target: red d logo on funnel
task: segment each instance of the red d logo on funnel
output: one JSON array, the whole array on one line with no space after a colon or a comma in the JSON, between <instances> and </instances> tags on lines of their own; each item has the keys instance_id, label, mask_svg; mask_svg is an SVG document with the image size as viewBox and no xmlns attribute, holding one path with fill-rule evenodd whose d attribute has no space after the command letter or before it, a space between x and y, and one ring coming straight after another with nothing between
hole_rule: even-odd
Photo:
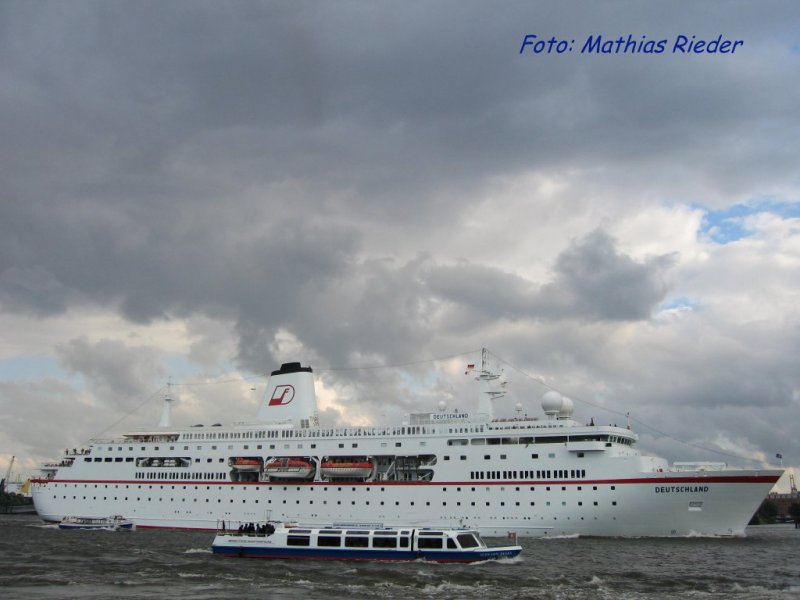
<instances>
[{"instance_id":1,"label":"red d logo on funnel","mask_svg":"<svg viewBox=\"0 0 800 600\"><path fill-rule=\"evenodd\" d=\"M286 384L284 385L278 385L274 390L271 398L269 402L269 406L285 405L291 402L295 394L294 386Z\"/></svg>"}]
</instances>

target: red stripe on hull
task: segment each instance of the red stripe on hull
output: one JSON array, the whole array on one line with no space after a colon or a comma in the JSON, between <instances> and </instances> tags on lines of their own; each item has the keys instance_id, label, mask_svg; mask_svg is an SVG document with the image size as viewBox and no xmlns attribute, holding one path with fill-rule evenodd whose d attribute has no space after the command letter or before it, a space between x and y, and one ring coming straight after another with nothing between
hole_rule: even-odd
<instances>
[{"instance_id":1,"label":"red stripe on hull","mask_svg":"<svg viewBox=\"0 0 800 600\"><path fill-rule=\"evenodd\" d=\"M704 476L679 476L659 475L655 477L620 479L580 479L558 480L505 480L433 481L426 482L404 481L387 481L373 482L353 481L339 482L286 481L276 482L238 482L205 480L201 482L182 480L82 480L63 479L31 480L32 484L51 483L69 483L135 485L176 485L195 486L222 485L234 487L257 486L284 487L288 485L307 486L378 486L382 487L399 486L465 486L476 485L487 486L510 485L568 485L607 484L622 485L627 484L668 483L746 483L757 484L774 483L778 481L779 475L726 476L722 475Z\"/></svg>"}]
</instances>

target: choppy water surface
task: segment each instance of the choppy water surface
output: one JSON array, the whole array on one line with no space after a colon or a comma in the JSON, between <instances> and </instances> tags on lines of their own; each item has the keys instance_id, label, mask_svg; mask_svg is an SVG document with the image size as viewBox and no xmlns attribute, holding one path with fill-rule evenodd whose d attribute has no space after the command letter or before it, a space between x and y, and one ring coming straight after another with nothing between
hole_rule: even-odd
<instances>
[{"instance_id":1,"label":"choppy water surface","mask_svg":"<svg viewBox=\"0 0 800 600\"><path fill-rule=\"evenodd\" d=\"M93 598L146 599L237 599L252 598L322 600L365 598L387 599L490 598L523 598L572 599L621 598L642 599L672 597L709 598L800 598L800 532L790 525L750 528L745 539L578 539L520 540L524 551L519 559L468 565L318 561L278 561L216 557L210 553L211 533L141 530L133 532L63 531L28 516L4 516L0 516L0 595L10 599ZM505 544L508 540L487 540Z\"/></svg>"}]
</instances>

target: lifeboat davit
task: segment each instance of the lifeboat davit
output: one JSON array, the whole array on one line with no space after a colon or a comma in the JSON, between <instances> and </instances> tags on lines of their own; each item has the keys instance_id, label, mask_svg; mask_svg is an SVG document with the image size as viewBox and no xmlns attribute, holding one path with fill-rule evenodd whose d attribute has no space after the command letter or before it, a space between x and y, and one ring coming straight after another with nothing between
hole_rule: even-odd
<instances>
[{"instance_id":1,"label":"lifeboat davit","mask_svg":"<svg viewBox=\"0 0 800 600\"><path fill-rule=\"evenodd\" d=\"M315 467L311 461L303 458L277 458L268 462L265 467L265 473L271 477L286 479L308 479L313 476Z\"/></svg>"},{"instance_id":2,"label":"lifeboat davit","mask_svg":"<svg viewBox=\"0 0 800 600\"><path fill-rule=\"evenodd\" d=\"M242 472L256 472L260 470L262 466L261 459L249 457L236 457L229 459L229 465L236 470Z\"/></svg>"},{"instance_id":3,"label":"lifeboat davit","mask_svg":"<svg viewBox=\"0 0 800 600\"><path fill-rule=\"evenodd\" d=\"M346 478L365 479L371 476L374 466L372 461L368 459L354 459L350 460L342 459L332 459L321 462L321 475L325 477Z\"/></svg>"}]
</instances>

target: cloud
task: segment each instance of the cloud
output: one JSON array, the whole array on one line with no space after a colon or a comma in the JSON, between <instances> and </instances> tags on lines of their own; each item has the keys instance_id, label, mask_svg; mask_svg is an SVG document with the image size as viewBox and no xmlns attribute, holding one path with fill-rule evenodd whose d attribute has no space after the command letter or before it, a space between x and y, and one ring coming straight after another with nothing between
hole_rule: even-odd
<instances>
[{"instance_id":1,"label":"cloud","mask_svg":"<svg viewBox=\"0 0 800 600\"><path fill-rule=\"evenodd\" d=\"M55 347L56 352L62 365L71 372L80 375L85 381L93 396L101 403L112 406L116 404L129 405L148 395L154 387L155 381L163 381L166 374L161 363L160 351L156 348L144 346L129 346L117 340L101 340L95 343L91 342L84 336Z\"/></svg>"},{"instance_id":2,"label":"cloud","mask_svg":"<svg viewBox=\"0 0 800 600\"><path fill-rule=\"evenodd\" d=\"M427 285L433 293L459 305L469 307L479 319L549 319L572 318L595 320L639 320L648 319L656 305L663 299L668 290L664 274L674 261L674 257L665 255L638 262L629 257L618 253L613 239L603 230L595 230L583 238L574 242L557 257L552 281L540 285L496 268L468 264L430 268L426 276Z\"/></svg>"}]
</instances>

